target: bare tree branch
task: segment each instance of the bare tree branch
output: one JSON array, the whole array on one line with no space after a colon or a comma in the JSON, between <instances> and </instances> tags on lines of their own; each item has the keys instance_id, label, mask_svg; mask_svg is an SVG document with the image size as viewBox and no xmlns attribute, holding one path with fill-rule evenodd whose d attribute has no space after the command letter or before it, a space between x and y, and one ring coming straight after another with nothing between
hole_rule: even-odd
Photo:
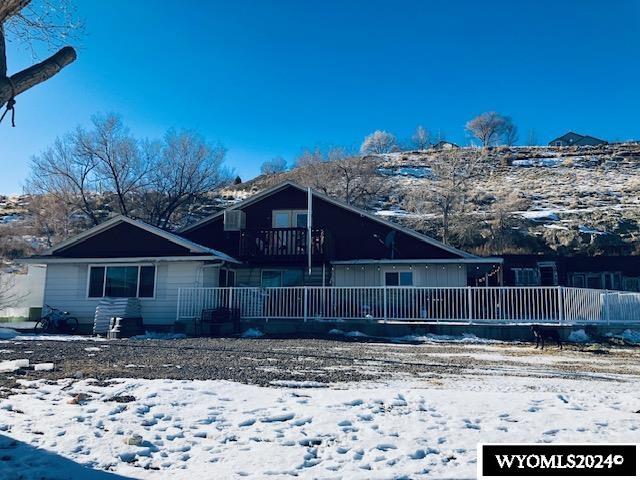
<instances>
[{"instance_id":1,"label":"bare tree branch","mask_svg":"<svg viewBox=\"0 0 640 480\"><path fill-rule=\"evenodd\" d=\"M0 76L0 106L3 106L9 99L22 93L36 85L45 81L57 74L66 66L76 60L76 51L71 47L65 47L53 55L45 60L11 76L10 79L5 76Z\"/></svg>"}]
</instances>

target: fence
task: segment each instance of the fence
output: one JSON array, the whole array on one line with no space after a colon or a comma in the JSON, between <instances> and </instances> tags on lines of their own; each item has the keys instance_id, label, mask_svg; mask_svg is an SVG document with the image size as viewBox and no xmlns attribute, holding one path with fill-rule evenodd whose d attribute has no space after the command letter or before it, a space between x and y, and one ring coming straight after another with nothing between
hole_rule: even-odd
<instances>
[{"instance_id":1,"label":"fence","mask_svg":"<svg viewBox=\"0 0 640 480\"><path fill-rule=\"evenodd\" d=\"M420 287L272 287L180 288L178 293L177 320L199 318L202 310L223 307L238 309L241 318L250 319L264 318L273 319L333 320L357 319L377 321L463 322L500 324L515 323L547 323L566 324L589 323L640 323L640 293L565 287L464 287L442 288Z\"/></svg>"}]
</instances>

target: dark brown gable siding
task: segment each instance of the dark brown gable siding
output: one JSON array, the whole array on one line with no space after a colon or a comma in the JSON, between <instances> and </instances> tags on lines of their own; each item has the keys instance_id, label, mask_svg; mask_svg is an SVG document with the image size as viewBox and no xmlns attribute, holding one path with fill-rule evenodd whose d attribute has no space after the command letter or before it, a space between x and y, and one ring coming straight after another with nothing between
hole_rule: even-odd
<instances>
[{"instance_id":1,"label":"dark brown gable siding","mask_svg":"<svg viewBox=\"0 0 640 480\"><path fill-rule=\"evenodd\" d=\"M313 228L324 228L329 235L331 248L329 260L376 259L391 258L389 248L385 247L374 235L375 233L383 241L392 229L366 217L314 196L313 203ZM247 229L272 228L272 211L283 209L307 209L307 194L294 187L288 187L244 208ZM220 250L232 256L238 254L239 237L238 232L225 232L223 228L223 220L221 216L211 222L184 234L185 237L199 244ZM431 245L403 232L396 230L396 259L435 259L460 258L456 255L436 246Z\"/></svg>"},{"instance_id":2,"label":"dark brown gable siding","mask_svg":"<svg viewBox=\"0 0 640 480\"><path fill-rule=\"evenodd\" d=\"M176 244L136 226L124 222L116 225L79 243L55 252L53 256L68 258L105 258L157 256L190 255L189 249Z\"/></svg>"}]
</instances>

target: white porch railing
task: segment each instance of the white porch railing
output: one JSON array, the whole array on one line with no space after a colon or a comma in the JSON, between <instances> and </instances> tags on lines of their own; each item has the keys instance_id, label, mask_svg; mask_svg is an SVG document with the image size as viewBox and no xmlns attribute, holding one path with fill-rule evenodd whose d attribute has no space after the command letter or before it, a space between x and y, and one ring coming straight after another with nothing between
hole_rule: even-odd
<instances>
[{"instance_id":1,"label":"white porch railing","mask_svg":"<svg viewBox=\"0 0 640 480\"><path fill-rule=\"evenodd\" d=\"M640 323L640 293L564 287L464 287L442 288L420 287L308 287L267 288L249 287L203 288L180 288L178 292L177 321L199 318L203 310L223 307L236 309L242 319L314 319L319 320L360 319L384 321L458 322L503 324L510 323L548 323L567 324L590 323Z\"/></svg>"}]
</instances>

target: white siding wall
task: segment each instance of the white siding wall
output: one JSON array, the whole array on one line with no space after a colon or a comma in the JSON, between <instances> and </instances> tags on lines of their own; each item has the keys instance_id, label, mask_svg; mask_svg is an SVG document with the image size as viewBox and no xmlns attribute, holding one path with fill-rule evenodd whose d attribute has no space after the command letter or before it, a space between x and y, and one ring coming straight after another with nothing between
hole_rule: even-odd
<instances>
[{"instance_id":1,"label":"white siding wall","mask_svg":"<svg viewBox=\"0 0 640 480\"><path fill-rule=\"evenodd\" d=\"M333 286L347 287L352 286L384 286L384 271L403 271L411 269L413 273L414 286L425 287L458 287L467 286L467 276L466 265L462 264L458 265L450 264L441 265L435 264L397 264L395 270L392 265L387 264L383 265L370 264L368 265L335 265L333 273Z\"/></svg>"},{"instance_id":2,"label":"white siding wall","mask_svg":"<svg viewBox=\"0 0 640 480\"><path fill-rule=\"evenodd\" d=\"M203 286L203 262L193 261L177 261L175 262L157 262L156 267L156 291L154 299L140 299L143 319L146 325L165 325L174 323L176 315L178 287L186 287ZM82 323L92 323L95 312L99 299L87 297L88 263L80 264L51 264L47 266L44 303L68 311ZM209 275L217 277L217 268L209 267Z\"/></svg>"}]
</instances>

